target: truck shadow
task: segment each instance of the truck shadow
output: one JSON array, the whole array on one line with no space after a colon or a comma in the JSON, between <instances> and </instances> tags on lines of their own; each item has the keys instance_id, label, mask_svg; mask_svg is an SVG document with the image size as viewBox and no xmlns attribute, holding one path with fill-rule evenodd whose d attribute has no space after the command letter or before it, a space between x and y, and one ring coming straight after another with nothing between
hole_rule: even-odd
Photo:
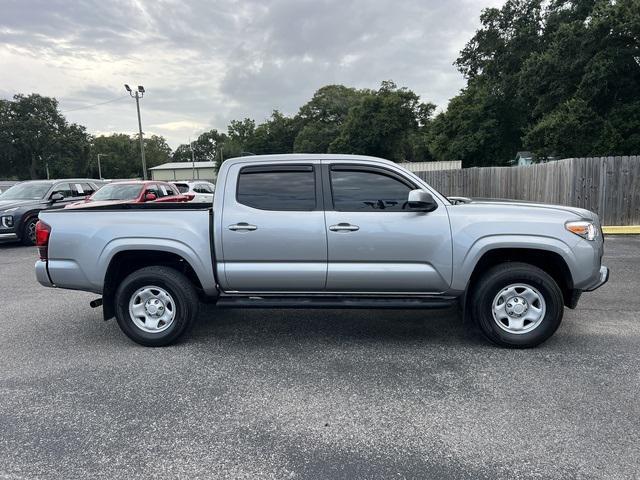
<instances>
[{"instance_id":1,"label":"truck shadow","mask_svg":"<svg viewBox=\"0 0 640 480\"><path fill-rule=\"evenodd\" d=\"M438 310L393 310L321 309L217 309L210 305L202 305L200 311L198 320L190 336L190 341L205 342L210 338L225 342L262 345L273 343L284 344L316 341L333 343L354 342L414 342L458 344L486 344L479 333L471 323L464 323L457 308Z\"/></svg>"}]
</instances>

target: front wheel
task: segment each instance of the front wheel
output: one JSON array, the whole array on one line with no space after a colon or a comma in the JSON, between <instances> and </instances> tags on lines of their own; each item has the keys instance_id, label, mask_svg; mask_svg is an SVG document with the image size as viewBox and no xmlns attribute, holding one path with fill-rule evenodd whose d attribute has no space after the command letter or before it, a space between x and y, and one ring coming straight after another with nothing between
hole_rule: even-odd
<instances>
[{"instance_id":1,"label":"front wheel","mask_svg":"<svg viewBox=\"0 0 640 480\"><path fill-rule=\"evenodd\" d=\"M38 221L38 217L36 216L28 219L24 224L22 229L21 240L22 244L26 246L32 246L36 244L36 225Z\"/></svg>"},{"instance_id":2,"label":"front wheel","mask_svg":"<svg viewBox=\"0 0 640 480\"><path fill-rule=\"evenodd\" d=\"M562 319L564 307L562 292L553 278L541 269L527 263L511 262L496 266L486 272L477 282L471 297L471 305L473 317L485 336L497 345L513 348L524 348L535 347L549 338L558 328Z\"/></svg>"},{"instance_id":3,"label":"front wheel","mask_svg":"<svg viewBox=\"0 0 640 480\"><path fill-rule=\"evenodd\" d=\"M198 307L198 296L190 280L181 273L172 268L160 266L152 266L140 269L127 276L118 288L115 297L116 317L121 330L132 340L142 345L155 347L169 345L176 342L189 330L196 318Z\"/></svg>"}]
</instances>

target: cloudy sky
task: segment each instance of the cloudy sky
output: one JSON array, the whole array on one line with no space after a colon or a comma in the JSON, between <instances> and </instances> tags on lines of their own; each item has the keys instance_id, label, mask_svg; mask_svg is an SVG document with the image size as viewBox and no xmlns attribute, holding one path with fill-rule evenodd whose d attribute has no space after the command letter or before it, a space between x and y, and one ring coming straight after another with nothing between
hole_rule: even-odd
<instances>
[{"instance_id":1,"label":"cloudy sky","mask_svg":"<svg viewBox=\"0 0 640 480\"><path fill-rule=\"evenodd\" d=\"M122 84L143 85L147 91L141 105L144 132L164 135L173 148L211 127L225 130L229 119L250 117L262 122L274 108L292 115L321 86L332 83L374 88L385 78L410 88L442 108L465 83L451 63L478 26L481 9L502 4L501 0L151 0L0 0L0 97L9 98L16 93L36 93L57 97L68 120L85 125L91 133L137 132L134 101L127 96Z\"/></svg>"}]
</instances>

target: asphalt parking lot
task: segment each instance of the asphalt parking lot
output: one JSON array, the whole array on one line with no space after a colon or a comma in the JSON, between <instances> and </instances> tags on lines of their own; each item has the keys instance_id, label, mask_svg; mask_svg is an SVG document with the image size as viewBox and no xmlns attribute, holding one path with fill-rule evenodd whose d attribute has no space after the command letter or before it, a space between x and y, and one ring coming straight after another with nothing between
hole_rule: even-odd
<instances>
[{"instance_id":1,"label":"asphalt parking lot","mask_svg":"<svg viewBox=\"0 0 640 480\"><path fill-rule=\"evenodd\" d=\"M199 323L187 341L171 348L149 349L135 345L122 334L114 321L102 322L100 309L92 310L87 303L96 295L39 287L32 272L35 249L0 245L0 478L341 478L639 478L640 462L640 237L607 237L605 263L613 269L610 282L595 293L585 294L577 310L565 310L565 320L553 339L535 350L513 351L493 347L458 319L456 311L282 310L217 311L211 306L202 307Z\"/></svg>"}]
</instances>

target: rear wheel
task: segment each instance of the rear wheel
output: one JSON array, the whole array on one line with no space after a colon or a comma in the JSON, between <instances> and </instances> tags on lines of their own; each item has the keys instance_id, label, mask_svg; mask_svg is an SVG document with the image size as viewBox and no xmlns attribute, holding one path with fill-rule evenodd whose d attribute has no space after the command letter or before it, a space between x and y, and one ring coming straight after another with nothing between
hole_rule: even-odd
<instances>
[{"instance_id":1,"label":"rear wheel","mask_svg":"<svg viewBox=\"0 0 640 480\"><path fill-rule=\"evenodd\" d=\"M36 224L38 221L38 216L30 218L24 223L21 234L21 241L23 245L28 246L34 246L36 242Z\"/></svg>"},{"instance_id":2,"label":"rear wheel","mask_svg":"<svg viewBox=\"0 0 640 480\"><path fill-rule=\"evenodd\" d=\"M485 336L493 342L499 345L512 348L527 348L536 346L548 339L558 328L562 320L564 305L562 293L554 279L541 269L530 264L513 262L501 264L487 271L477 282L471 297L473 317Z\"/></svg>"},{"instance_id":3,"label":"rear wheel","mask_svg":"<svg viewBox=\"0 0 640 480\"><path fill-rule=\"evenodd\" d=\"M153 266L140 269L127 276L117 289L115 299L117 321L122 331L135 342L145 346L165 346L176 342L188 332L196 318L199 300L191 281L181 273L169 267Z\"/></svg>"}]
</instances>

